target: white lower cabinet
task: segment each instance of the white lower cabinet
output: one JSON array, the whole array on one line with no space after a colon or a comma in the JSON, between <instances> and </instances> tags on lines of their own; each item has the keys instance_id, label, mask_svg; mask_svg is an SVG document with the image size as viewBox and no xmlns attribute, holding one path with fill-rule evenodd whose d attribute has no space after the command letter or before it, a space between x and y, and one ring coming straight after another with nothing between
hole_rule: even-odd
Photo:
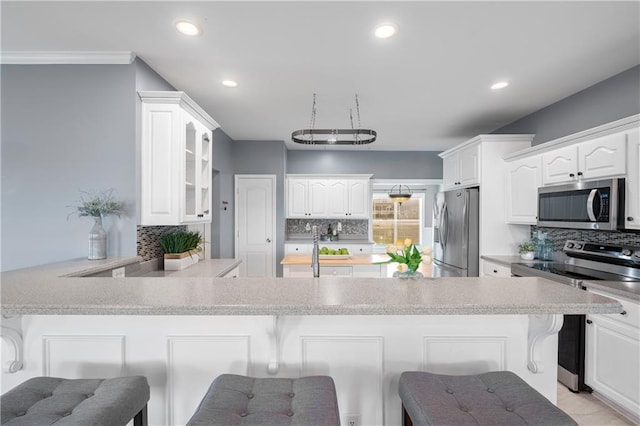
<instances>
[{"instance_id":1,"label":"white lower cabinet","mask_svg":"<svg viewBox=\"0 0 640 426\"><path fill-rule=\"evenodd\" d=\"M504 265L482 259L483 264L482 269L482 276L507 277L511 277L511 272L509 266L504 266Z\"/></svg>"},{"instance_id":2,"label":"white lower cabinet","mask_svg":"<svg viewBox=\"0 0 640 426\"><path fill-rule=\"evenodd\" d=\"M373 250L373 244L353 244L337 241L338 242L319 241L319 247L323 247L325 246L331 249L347 248L350 254L354 255L359 254L371 254ZM285 243L285 254L312 254L313 244L309 243Z\"/></svg>"},{"instance_id":3,"label":"white lower cabinet","mask_svg":"<svg viewBox=\"0 0 640 426\"><path fill-rule=\"evenodd\" d=\"M385 276L381 274L386 274L386 265L362 265L340 266L324 266L320 265L320 276L323 277L331 276L344 277L371 278L378 278ZM313 277L313 271L310 265L283 265L283 277L288 278L308 278Z\"/></svg>"},{"instance_id":4,"label":"white lower cabinet","mask_svg":"<svg viewBox=\"0 0 640 426\"><path fill-rule=\"evenodd\" d=\"M622 297L598 291L592 292L618 300L622 304L624 309L622 314L608 314L588 315L586 327L586 346L585 383L593 388L595 394L601 397L637 422L640 422L640 304Z\"/></svg>"}]
</instances>

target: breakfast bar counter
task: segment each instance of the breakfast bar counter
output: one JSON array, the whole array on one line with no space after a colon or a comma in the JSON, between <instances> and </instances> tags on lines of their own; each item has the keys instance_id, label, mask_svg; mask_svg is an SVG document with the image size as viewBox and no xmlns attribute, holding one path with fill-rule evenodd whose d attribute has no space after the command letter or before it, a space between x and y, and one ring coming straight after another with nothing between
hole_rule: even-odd
<instances>
[{"instance_id":1,"label":"breakfast bar counter","mask_svg":"<svg viewBox=\"0 0 640 426\"><path fill-rule=\"evenodd\" d=\"M3 361L15 359L2 374L2 392L33 376L86 377L145 375L150 382L149 424L165 425L183 424L190 418L214 377L225 372L260 377L332 376L336 384L341 416L357 416L363 425L400 425L401 409L397 389L400 374L409 369L451 374L472 374L494 370L512 370L551 401L556 402L557 333L562 324L563 314L616 313L622 311L619 302L540 278L438 278L418 279L322 277L318 278L225 278L169 273L162 277L80 277L68 268L50 266L2 273L2 301ZM202 271L217 269L202 263Z\"/></svg>"}]
</instances>

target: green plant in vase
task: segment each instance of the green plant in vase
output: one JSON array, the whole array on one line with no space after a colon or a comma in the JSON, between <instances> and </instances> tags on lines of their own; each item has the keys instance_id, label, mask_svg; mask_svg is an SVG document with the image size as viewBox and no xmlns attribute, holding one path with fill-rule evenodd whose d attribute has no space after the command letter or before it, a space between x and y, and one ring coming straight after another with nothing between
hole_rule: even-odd
<instances>
[{"instance_id":1,"label":"green plant in vase","mask_svg":"<svg viewBox=\"0 0 640 426\"><path fill-rule=\"evenodd\" d=\"M92 260L103 259L107 258L107 240L105 231L102 222L104 216L113 214L119 216L124 213L124 204L116 200L113 195L113 189L99 192L92 192L80 191L82 194L77 205L71 206L74 210L69 214L67 218L75 214L79 217L92 217L94 220L94 224L89 234L89 252L88 259Z\"/></svg>"}]
</instances>

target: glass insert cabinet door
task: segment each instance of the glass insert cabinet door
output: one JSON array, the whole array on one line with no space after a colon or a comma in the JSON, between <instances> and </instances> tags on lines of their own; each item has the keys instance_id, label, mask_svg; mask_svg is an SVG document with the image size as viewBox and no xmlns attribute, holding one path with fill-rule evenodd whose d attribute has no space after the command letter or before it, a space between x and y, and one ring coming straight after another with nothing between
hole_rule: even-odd
<instances>
[{"instance_id":1,"label":"glass insert cabinet door","mask_svg":"<svg viewBox=\"0 0 640 426\"><path fill-rule=\"evenodd\" d=\"M211 152L212 136L209 130L184 111L184 130L185 134L184 147L184 184L183 201L182 222L200 222L210 217L211 205Z\"/></svg>"}]
</instances>

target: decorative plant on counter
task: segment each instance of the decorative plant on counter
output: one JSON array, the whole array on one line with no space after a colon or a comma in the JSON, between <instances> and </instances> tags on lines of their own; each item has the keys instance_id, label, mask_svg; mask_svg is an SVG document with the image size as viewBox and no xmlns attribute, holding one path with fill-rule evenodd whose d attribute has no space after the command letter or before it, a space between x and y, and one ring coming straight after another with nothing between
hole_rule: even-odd
<instances>
[{"instance_id":1,"label":"decorative plant on counter","mask_svg":"<svg viewBox=\"0 0 640 426\"><path fill-rule=\"evenodd\" d=\"M171 254L188 252L190 253L200 251L198 246L202 243L202 238L199 232L191 231L177 231L165 235L161 237L159 243L165 253L169 253Z\"/></svg>"},{"instance_id":2,"label":"decorative plant on counter","mask_svg":"<svg viewBox=\"0 0 640 426\"><path fill-rule=\"evenodd\" d=\"M80 217L84 217L88 216L96 218L111 214L119 216L124 213L123 207L124 207L123 203L116 201L113 196L113 189L99 192L92 192L80 191L82 194L77 206L72 206L75 210L68 215L68 217L76 213Z\"/></svg>"},{"instance_id":3,"label":"decorative plant on counter","mask_svg":"<svg viewBox=\"0 0 640 426\"><path fill-rule=\"evenodd\" d=\"M402 278L410 277L414 277L418 278L423 276L417 270L421 262L430 265L432 260L431 256L432 250L430 246L426 246L420 251L410 238L403 240L398 240L395 245L391 244L386 247L386 254L390 257L389 261L381 262L381 264L392 263L398 263L397 272L393 274Z\"/></svg>"},{"instance_id":4,"label":"decorative plant on counter","mask_svg":"<svg viewBox=\"0 0 640 426\"><path fill-rule=\"evenodd\" d=\"M534 252L535 252L537 248L537 244L535 242L531 241L526 241L528 242L521 243L518 247L518 251L522 259L529 260L530 260L534 259Z\"/></svg>"},{"instance_id":5,"label":"decorative plant on counter","mask_svg":"<svg viewBox=\"0 0 640 426\"><path fill-rule=\"evenodd\" d=\"M192 255L201 252L202 237L199 232L193 231L184 231L183 230L163 235L160 239L159 243L165 253L164 256L164 270L181 270L199 262L199 257Z\"/></svg>"},{"instance_id":6,"label":"decorative plant on counter","mask_svg":"<svg viewBox=\"0 0 640 426\"><path fill-rule=\"evenodd\" d=\"M71 215L76 214L80 217L90 217L94 218L94 225L90 231L89 236L89 241L90 245L88 259L92 260L103 259L107 257L107 236L102 224L103 216L113 214L119 216L124 213L124 204L114 199L113 194L113 189L95 193L80 191L82 194L77 206L70 206L75 209L67 216L67 220Z\"/></svg>"},{"instance_id":7,"label":"decorative plant on counter","mask_svg":"<svg viewBox=\"0 0 640 426\"><path fill-rule=\"evenodd\" d=\"M528 242L521 243L518 247L518 251L521 255L522 254L530 252L535 252L535 251L537 247L536 243L531 241L526 241Z\"/></svg>"}]
</instances>

